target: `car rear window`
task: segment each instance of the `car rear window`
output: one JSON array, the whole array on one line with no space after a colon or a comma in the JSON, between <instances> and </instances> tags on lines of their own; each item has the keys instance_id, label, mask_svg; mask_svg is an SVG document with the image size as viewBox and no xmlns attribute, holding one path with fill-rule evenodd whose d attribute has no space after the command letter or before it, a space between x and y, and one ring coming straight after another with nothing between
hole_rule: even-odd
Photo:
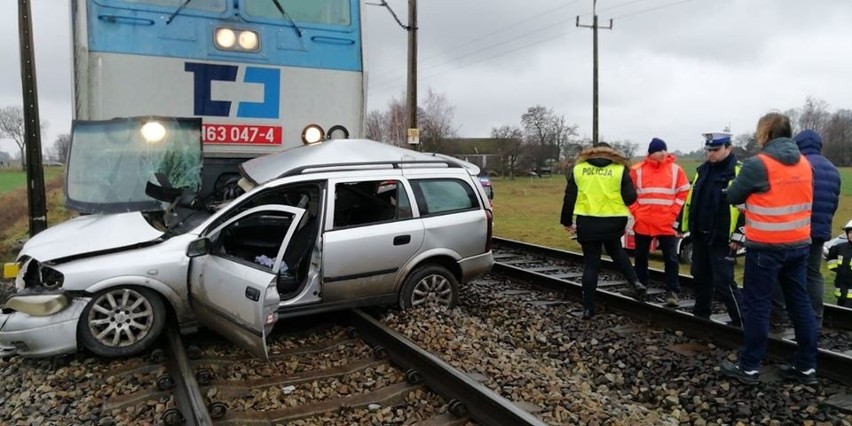
<instances>
[{"instance_id":1,"label":"car rear window","mask_svg":"<svg viewBox=\"0 0 852 426\"><path fill-rule=\"evenodd\" d=\"M456 179L430 179L426 180L413 180L412 182L421 216L441 214L478 208L479 204L472 188L462 180Z\"/></svg>"}]
</instances>

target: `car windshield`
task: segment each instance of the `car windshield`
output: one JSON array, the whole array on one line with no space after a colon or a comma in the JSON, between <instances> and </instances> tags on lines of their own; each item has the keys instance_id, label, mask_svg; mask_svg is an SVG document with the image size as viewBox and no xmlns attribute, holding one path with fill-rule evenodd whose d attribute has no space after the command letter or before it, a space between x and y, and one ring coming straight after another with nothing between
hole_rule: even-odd
<instances>
[{"instance_id":1,"label":"car windshield","mask_svg":"<svg viewBox=\"0 0 852 426\"><path fill-rule=\"evenodd\" d=\"M138 117L98 121L74 121L65 183L66 201L68 208L84 214L162 210L162 203L146 195L145 190L148 181L174 188L184 188L190 191L199 191L201 178L201 145L200 120L185 118Z\"/></svg>"}]
</instances>

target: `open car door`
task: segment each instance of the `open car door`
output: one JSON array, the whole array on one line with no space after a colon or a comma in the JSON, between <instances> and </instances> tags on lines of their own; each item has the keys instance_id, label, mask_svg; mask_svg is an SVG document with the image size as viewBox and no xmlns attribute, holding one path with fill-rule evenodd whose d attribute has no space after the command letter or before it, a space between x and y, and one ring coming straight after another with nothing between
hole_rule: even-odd
<instances>
[{"instance_id":1,"label":"open car door","mask_svg":"<svg viewBox=\"0 0 852 426\"><path fill-rule=\"evenodd\" d=\"M191 258L189 292L192 308L200 322L258 357L268 360L266 340L278 318L277 312L280 301L277 285L279 280L288 275L289 266L283 260L284 253L305 213L304 209L278 204L255 207L240 213L205 233L202 238L191 243L189 251L193 250L193 245L205 245L204 254Z\"/></svg>"}]
</instances>

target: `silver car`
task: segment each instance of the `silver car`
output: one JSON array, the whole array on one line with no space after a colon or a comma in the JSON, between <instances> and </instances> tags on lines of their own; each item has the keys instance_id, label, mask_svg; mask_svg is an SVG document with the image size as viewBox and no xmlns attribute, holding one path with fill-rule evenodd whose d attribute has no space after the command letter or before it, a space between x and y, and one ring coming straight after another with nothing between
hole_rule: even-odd
<instances>
[{"instance_id":1,"label":"silver car","mask_svg":"<svg viewBox=\"0 0 852 426\"><path fill-rule=\"evenodd\" d=\"M47 229L28 241L17 258L16 292L8 299L0 316L0 347L5 355L50 356L86 349L103 356L125 356L146 350L157 339L167 322L175 321L185 333L205 325L262 358L267 358L265 338L279 318L363 306L394 304L406 309L423 305L454 306L460 284L487 273L493 264L491 249L492 211L486 196L477 179L478 167L447 157L421 153L367 140L331 140L245 161L233 188L234 200L198 199L191 190L200 188L200 123L162 119L167 141L154 146L136 131L151 124L135 118L90 124L75 123L65 190L69 205L106 213L84 215ZM165 207L155 199L172 199Z\"/></svg>"}]
</instances>

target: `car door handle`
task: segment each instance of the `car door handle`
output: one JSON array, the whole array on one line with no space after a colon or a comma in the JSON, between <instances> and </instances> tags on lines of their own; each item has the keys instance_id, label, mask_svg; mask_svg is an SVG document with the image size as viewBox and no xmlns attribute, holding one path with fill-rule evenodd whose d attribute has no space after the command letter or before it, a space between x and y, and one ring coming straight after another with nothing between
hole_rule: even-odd
<instances>
[{"instance_id":1,"label":"car door handle","mask_svg":"<svg viewBox=\"0 0 852 426\"><path fill-rule=\"evenodd\" d=\"M260 297L260 291L257 289L251 287L247 287L245 291L245 297L253 301L258 301Z\"/></svg>"},{"instance_id":2,"label":"car door handle","mask_svg":"<svg viewBox=\"0 0 852 426\"><path fill-rule=\"evenodd\" d=\"M411 240L411 236L409 235L402 235L394 237L393 241L393 245L397 246L402 245L408 244Z\"/></svg>"}]
</instances>

